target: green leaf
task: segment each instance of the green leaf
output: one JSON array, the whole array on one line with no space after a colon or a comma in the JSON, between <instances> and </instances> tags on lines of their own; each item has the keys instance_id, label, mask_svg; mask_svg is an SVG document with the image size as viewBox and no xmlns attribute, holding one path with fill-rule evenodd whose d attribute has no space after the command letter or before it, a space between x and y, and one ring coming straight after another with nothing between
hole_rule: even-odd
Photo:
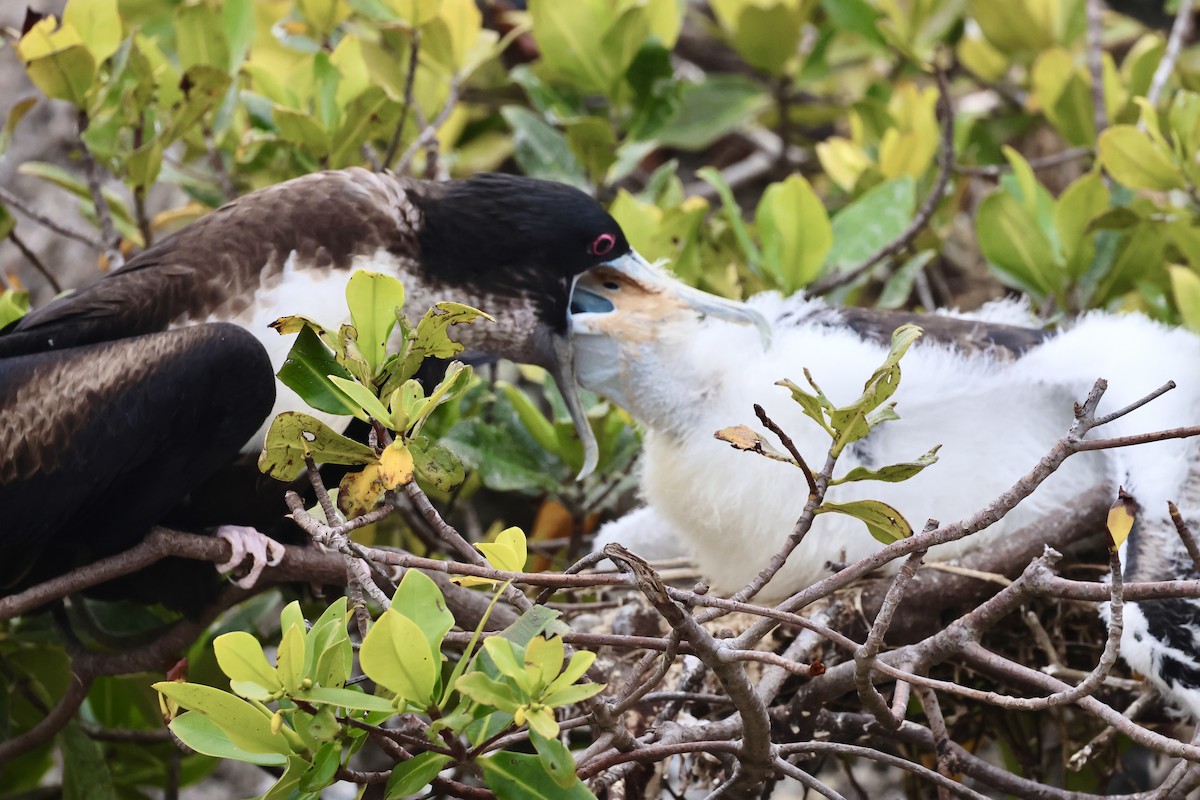
<instances>
[{"instance_id":1,"label":"green leaf","mask_svg":"<svg viewBox=\"0 0 1200 800\"><path fill-rule=\"evenodd\" d=\"M230 681L231 688L239 695L261 701L265 701L282 688L281 677L266 659L261 645L255 637L245 631L236 631L216 637L213 642L213 648L218 664Z\"/></svg>"},{"instance_id":2,"label":"green leaf","mask_svg":"<svg viewBox=\"0 0 1200 800\"><path fill-rule=\"evenodd\" d=\"M319 792L333 783L337 771L341 763L343 747L342 742L327 742L319 748L314 755L310 766L302 774L298 787L301 792Z\"/></svg>"},{"instance_id":3,"label":"green leaf","mask_svg":"<svg viewBox=\"0 0 1200 800\"><path fill-rule=\"evenodd\" d=\"M48 15L33 25L16 44L16 52L24 64L30 80L48 97L66 100L81 108L86 104L86 98L96 71L97 62L77 30L71 25L58 26L55 16Z\"/></svg>"},{"instance_id":4,"label":"green leaf","mask_svg":"<svg viewBox=\"0 0 1200 800\"><path fill-rule=\"evenodd\" d=\"M562 789L568 789L578 783L579 779L576 774L576 765L569 749L556 738L546 738L531 729L530 738L546 772Z\"/></svg>"},{"instance_id":5,"label":"green leaf","mask_svg":"<svg viewBox=\"0 0 1200 800\"><path fill-rule=\"evenodd\" d=\"M1055 204L1053 215L1057 239L1074 277L1081 277L1091 265L1095 252L1094 237L1089 230L1091 223L1109 208L1110 194L1100 173L1090 172L1070 184Z\"/></svg>"},{"instance_id":6,"label":"green leaf","mask_svg":"<svg viewBox=\"0 0 1200 800\"><path fill-rule=\"evenodd\" d=\"M333 354L321 341L320 337L308 325L300 325L298 336L278 373L279 379L296 393L310 406L318 410L337 415L365 416L357 404L350 401L345 394L330 381L329 376L333 375L348 380L352 377L350 373L338 363Z\"/></svg>"},{"instance_id":7,"label":"green leaf","mask_svg":"<svg viewBox=\"0 0 1200 800\"><path fill-rule=\"evenodd\" d=\"M547 772L540 756L503 751L492 756L478 760L478 764L482 767L486 784L500 800L593 800L595 797L582 782L577 780L567 789Z\"/></svg>"},{"instance_id":8,"label":"green leaf","mask_svg":"<svg viewBox=\"0 0 1200 800\"><path fill-rule=\"evenodd\" d=\"M382 401L366 386L356 380L330 375L329 379L333 385L361 407L366 414L385 425L389 424L391 416Z\"/></svg>"},{"instance_id":9,"label":"green leaf","mask_svg":"<svg viewBox=\"0 0 1200 800\"><path fill-rule=\"evenodd\" d=\"M395 708L391 701L385 698L367 694L357 689L330 687L317 687L295 693L293 697L313 703L336 706L341 708L372 712L394 712Z\"/></svg>"},{"instance_id":10,"label":"green leaf","mask_svg":"<svg viewBox=\"0 0 1200 800\"><path fill-rule=\"evenodd\" d=\"M429 437L419 436L409 441L409 450L413 457L417 476L425 483L443 491L450 491L465 480L465 470L461 461L453 451L438 443L430 443Z\"/></svg>"},{"instance_id":11,"label":"green leaf","mask_svg":"<svg viewBox=\"0 0 1200 800\"><path fill-rule=\"evenodd\" d=\"M559 707L577 704L598 694L605 689L606 684L592 683L575 684L547 692L543 699L544 703L550 707Z\"/></svg>"},{"instance_id":12,"label":"green leaf","mask_svg":"<svg viewBox=\"0 0 1200 800\"><path fill-rule=\"evenodd\" d=\"M571 686L584 675L594 662L596 653L581 650L574 653L566 667L547 687L547 696L563 690ZM590 686L599 686L602 690L605 684L586 684Z\"/></svg>"},{"instance_id":13,"label":"green leaf","mask_svg":"<svg viewBox=\"0 0 1200 800\"><path fill-rule=\"evenodd\" d=\"M63 13L62 24L70 26L80 34L97 65L101 64L117 51L123 38L122 23L117 0L69 0Z\"/></svg>"},{"instance_id":14,"label":"green leaf","mask_svg":"<svg viewBox=\"0 0 1200 800\"><path fill-rule=\"evenodd\" d=\"M118 797L108 762L101 744L87 736L76 722L72 721L62 730L57 739L63 759L62 790L62 800L114 800Z\"/></svg>"},{"instance_id":15,"label":"green leaf","mask_svg":"<svg viewBox=\"0 0 1200 800\"><path fill-rule=\"evenodd\" d=\"M264 753L251 751L238 746L218 725L206 716L195 711L188 711L175 718L168 726L175 735L186 745L197 752L212 757L239 761L264 766L282 766L288 762L287 756L277 753Z\"/></svg>"},{"instance_id":16,"label":"green leaf","mask_svg":"<svg viewBox=\"0 0 1200 800\"><path fill-rule=\"evenodd\" d=\"M747 260L748 266L757 273L763 256L751 237L742 219L742 213L730 187L721 173L713 167L706 166L696 171L696 175L712 186L721 199L724 213Z\"/></svg>"},{"instance_id":17,"label":"green leaf","mask_svg":"<svg viewBox=\"0 0 1200 800\"><path fill-rule=\"evenodd\" d=\"M524 173L532 177L557 181L587 190L586 172L572 152L564 136L548 124L539 116L519 106L507 106L501 109L501 114L513 132L514 156Z\"/></svg>"},{"instance_id":18,"label":"green leaf","mask_svg":"<svg viewBox=\"0 0 1200 800\"><path fill-rule=\"evenodd\" d=\"M323 158L328 155L331 145L330 133L312 115L302 111L277 104L273 111L273 120L280 136L283 140L304 148L317 158Z\"/></svg>"},{"instance_id":19,"label":"green leaf","mask_svg":"<svg viewBox=\"0 0 1200 800\"><path fill-rule=\"evenodd\" d=\"M422 707L432 704L440 659L431 648L421 628L407 616L392 608L385 612L371 628L362 643L359 655L363 672L373 680L412 704Z\"/></svg>"},{"instance_id":20,"label":"green leaf","mask_svg":"<svg viewBox=\"0 0 1200 800\"><path fill-rule=\"evenodd\" d=\"M534 685L528 678L525 668L524 647L515 651L512 643L502 637L491 637L484 642L484 648L493 665L502 675L515 681L522 694L522 699L527 699L534 696Z\"/></svg>"},{"instance_id":21,"label":"green leaf","mask_svg":"<svg viewBox=\"0 0 1200 800\"><path fill-rule=\"evenodd\" d=\"M744 6L738 18L733 37L733 45L738 52L749 64L774 76L782 75L790 59L796 55L806 14L803 8L786 3L778 3L768 6L763 6L751 4Z\"/></svg>"},{"instance_id":22,"label":"green leaf","mask_svg":"<svg viewBox=\"0 0 1200 800\"><path fill-rule=\"evenodd\" d=\"M988 196L980 205L976 218L976 227L980 249L989 262L1009 283L1040 297L1054 293L1056 285L1048 270L1054 270L1057 261L1051 244L1042 233L1036 221L1014 196L1004 191L997 191Z\"/></svg>"},{"instance_id":23,"label":"green leaf","mask_svg":"<svg viewBox=\"0 0 1200 800\"><path fill-rule=\"evenodd\" d=\"M1131 188L1140 189L1166 190L1183 188L1186 184L1183 173L1171 158L1170 153L1133 125L1113 125L1100 135L1097 146L1098 158L1106 170L1114 179Z\"/></svg>"},{"instance_id":24,"label":"green leaf","mask_svg":"<svg viewBox=\"0 0 1200 800\"><path fill-rule=\"evenodd\" d=\"M0 295L0 331L29 312L29 295L25 292L17 292L7 288ZM4 217L7 212L0 213L0 218Z\"/></svg>"},{"instance_id":25,"label":"green leaf","mask_svg":"<svg viewBox=\"0 0 1200 800\"><path fill-rule=\"evenodd\" d=\"M19 123L24 117L36 104L38 97L30 96L17 101L10 108L0 132L0 156L4 155L10 145L12 137Z\"/></svg>"},{"instance_id":26,"label":"green leaf","mask_svg":"<svg viewBox=\"0 0 1200 800\"><path fill-rule=\"evenodd\" d=\"M330 605L310 630L306 638L306 660L314 664L311 674L315 682L322 687L342 687L349 676L352 665L353 652L345 626L349 612L347 599L343 596Z\"/></svg>"},{"instance_id":27,"label":"green leaf","mask_svg":"<svg viewBox=\"0 0 1200 800\"><path fill-rule=\"evenodd\" d=\"M615 76L610 70L601 36L612 21L612 13L604 0L577 0L565 3L558 0L530 0L529 11L533 24L533 34L538 46L544 68L584 92L607 94Z\"/></svg>"},{"instance_id":28,"label":"green leaf","mask_svg":"<svg viewBox=\"0 0 1200 800\"><path fill-rule=\"evenodd\" d=\"M1200 276L1187 267L1172 265L1168 267L1172 293L1184 325L1189 330L1200 333Z\"/></svg>"},{"instance_id":29,"label":"green leaf","mask_svg":"<svg viewBox=\"0 0 1200 800\"><path fill-rule=\"evenodd\" d=\"M495 680L480 672L471 672L460 677L457 681L455 687L459 692L466 695L478 703L512 713L520 707L521 701L509 684Z\"/></svg>"},{"instance_id":30,"label":"green leaf","mask_svg":"<svg viewBox=\"0 0 1200 800\"><path fill-rule=\"evenodd\" d=\"M770 97L761 84L745 76L733 74L711 74L698 84L685 83L680 91L679 109L654 135L660 145L689 151L703 150L717 140L741 126L770 105Z\"/></svg>"},{"instance_id":31,"label":"green leaf","mask_svg":"<svg viewBox=\"0 0 1200 800\"><path fill-rule=\"evenodd\" d=\"M385 358L388 339L405 302L405 291L400 281L394 277L365 270L356 270L346 285L346 297L354 326L358 333L358 344L374 375Z\"/></svg>"},{"instance_id":32,"label":"green leaf","mask_svg":"<svg viewBox=\"0 0 1200 800\"><path fill-rule=\"evenodd\" d=\"M764 272L772 276L785 294L794 293L812 281L819 273L821 266L833 243L832 227L826 210L809 183L798 173L781 182L772 184L764 192L756 210L755 221L759 237L762 243L762 265Z\"/></svg>"},{"instance_id":33,"label":"green leaf","mask_svg":"<svg viewBox=\"0 0 1200 800\"><path fill-rule=\"evenodd\" d=\"M506 381L496 381L495 388L509 400L521 423L539 445L551 452L558 452L559 442L553 423L547 418L526 393Z\"/></svg>"},{"instance_id":34,"label":"green leaf","mask_svg":"<svg viewBox=\"0 0 1200 800\"><path fill-rule=\"evenodd\" d=\"M852 268L873 254L888 242L896 238L909 225L915 204L915 181L908 175L893 179L873 188L836 214L831 221L833 244L826 255L823 272L834 272Z\"/></svg>"},{"instance_id":35,"label":"green leaf","mask_svg":"<svg viewBox=\"0 0 1200 800\"><path fill-rule=\"evenodd\" d=\"M230 54L226 38L224 21L219 10L211 5L202 4L180 5L175 12L176 41L180 66L185 70L196 65L203 65L226 71L230 64Z\"/></svg>"},{"instance_id":36,"label":"green leaf","mask_svg":"<svg viewBox=\"0 0 1200 800\"><path fill-rule=\"evenodd\" d=\"M298 477L306 467L305 456L310 455L316 463L354 465L371 463L377 460L375 453L371 448L342 436L314 417L297 412L283 412L273 420L267 433L263 451L258 460L259 470L279 481L289 482Z\"/></svg>"},{"instance_id":37,"label":"green leaf","mask_svg":"<svg viewBox=\"0 0 1200 800\"><path fill-rule=\"evenodd\" d=\"M401 762L394 767L385 788L384 800L395 800L418 793L438 775L451 760L450 756L432 752L426 752Z\"/></svg>"},{"instance_id":38,"label":"green leaf","mask_svg":"<svg viewBox=\"0 0 1200 800\"><path fill-rule=\"evenodd\" d=\"M845 475L830 482L830 485L834 485L858 481L871 480L889 482L898 482L907 480L937 461L936 453L942 445L938 445L913 461L894 464L875 469L860 466L852 469Z\"/></svg>"},{"instance_id":39,"label":"green leaf","mask_svg":"<svg viewBox=\"0 0 1200 800\"><path fill-rule=\"evenodd\" d=\"M311 664L306 662L305 629L301 626L293 626L284 630L276 657L276 672L280 683L289 694L299 691Z\"/></svg>"},{"instance_id":40,"label":"green leaf","mask_svg":"<svg viewBox=\"0 0 1200 800\"><path fill-rule=\"evenodd\" d=\"M393 605L410 612L413 620L421 630L433 652L439 652L444 638L455 622L454 617L446 605L443 594L435 582L428 576L416 569L407 569L392 599Z\"/></svg>"},{"instance_id":41,"label":"green leaf","mask_svg":"<svg viewBox=\"0 0 1200 800\"><path fill-rule=\"evenodd\" d=\"M899 512L888 504L873 500L861 500L844 503L836 503L826 502L817 509L817 513L840 513L856 518L864 523L873 537L881 543L888 545L912 535L912 528Z\"/></svg>"},{"instance_id":42,"label":"green leaf","mask_svg":"<svg viewBox=\"0 0 1200 800\"><path fill-rule=\"evenodd\" d=\"M293 752L283 734L272 733L270 727L270 717L240 698L218 689L200 684L165 681L153 684L153 688L183 707L204 715L223 731L236 746L253 753L270 753L289 755Z\"/></svg>"},{"instance_id":43,"label":"green leaf","mask_svg":"<svg viewBox=\"0 0 1200 800\"><path fill-rule=\"evenodd\" d=\"M602 182L605 174L616 159L617 139L610 123L598 117L587 116L566 124L566 139L568 146L585 169L591 180L598 183Z\"/></svg>"}]
</instances>

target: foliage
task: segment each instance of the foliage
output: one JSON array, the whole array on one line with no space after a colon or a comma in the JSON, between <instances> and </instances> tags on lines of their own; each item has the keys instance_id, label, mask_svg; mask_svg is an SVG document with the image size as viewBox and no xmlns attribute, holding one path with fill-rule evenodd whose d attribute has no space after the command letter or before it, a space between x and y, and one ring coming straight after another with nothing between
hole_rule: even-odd
<instances>
[{"instance_id":1,"label":"foliage","mask_svg":"<svg viewBox=\"0 0 1200 800\"><path fill-rule=\"evenodd\" d=\"M376 166L436 179L501 168L575 184L604 199L636 248L696 286L733 298L772 288L790 294L844 277L832 300L891 308L970 303L1011 290L1026 294L1046 320L1091 308L1132 309L1200 331L1200 238L1197 234L1200 71L1187 51L1152 98L1151 83L1166 50L1166 36L1108 11L1098 81L1088 64L1085 0L710 0L530 0L528 12L507 12L474 0L68 0L61 20L45 16L8 38L38 94L11 99L0 135L0 155L19 137L36 137L29 112L49 101L79 121L78 170L31 160L19 169L91 221L106 252L134 252L247 191L323 168ZM589 417L602 453L597 475L575 486L582 450L552 382L534 368L486 381L456 362L430 392L414 378L423 359L457 357L452 324L488 324L485 311L444 301L414 320L403 315L403 288L386 276L359 274L347 291L354 324L333 330L312 319L284 318L276 329L297 338L280 377L317 411L276 420L261 466L274 477L295 478L308 459L355 468L332 494L343 516L357 517L414 479L435 499L468 506L497 530L565 508L572 535L622 498L639 436L622 410L591 399ZM253 675L232 666L240 688L215 703L234 717L184 712L173 724L222 754L250 753L285 770L276 795L317 791L365 738L346 721L356 712L393 716L399 709L360 710L299 696L317 687L359 704L405 696L406 709L483 712L476 691L503 705L445 728L470 750L509 714L532 727L532 751L475 756L486 782L503 798L563 784L567 760L550 729L555 667L571 675L574 662L530 636L491 638L456 678L429 638L432 671L379 675L380 696L345 687L351 669L321 673L308 649L316 634L286 610L274 667L234 630L269 629L270 601L251 601L191 648L191 679L211 688L233 653L248 652ZM96 774L90 797L125 796L168 784L168 745L105 745L104 760L84 734L98 727L148 730L158 723L142 678L105 678L91 687L82 722L4 769L6 792L32 788L60 756L71 796L81 796L77 775ZM46 622L18 620L3 630L4 739L27 732L68 688L68 658ZM899 365L890 358L852 405L836 409L816 386L785 385L840 449L883 420ZM416 790L457 758L430 749L393 772L393 796ZM39 279L5 275L0 329L24 314ZM163 623L160 611L98 606L94 612L122 633ZM933 450L911 462L849 472L835 481L904 479L933 461ZM372 422L376 447L348 440L325 425L326 414ZM826 507L864 520L881 539L905 534L884 509ZM9 201L0 208L0 237L16 242L38 223ZM371 630L437 630L431 618L403 606ZM949 140L943 141L934 66L946 67L953 116ZM179 762L183 782L201 779L214 762L194 754ZM743 446L786 461L756 433L724 432ZM176 191L170 208L149 212L146 195L165 186ZM530 540L565 538L564 527L548 525ZM953 160L945 190L937 192L942 155ZM502 669L534 657L546 670ZM898 247L863 272L857 269L898 241ZM962 285L983 285L983 294L959 295ZM927 203L925 223L905 232Z\"/></svg>"},{"instance_id":2,"label":"foliage","mask_svg":"<svg viewBox=\"0 0 1200 800\"><path fill-rule=\"evenodd\" d=\"M283 768L283 774L263 798L317 798L376 731L379 736L402 713L420 718L421 735L409 737L410 756L393 770L384 797L395 798L417 793L444 769L475 760L492 740L527 726L538 757L520 758L499 749L483 760L485 778L502 797L507 781L551 784L582 798L593 796L579 783L570 751L560 743L554 709L581 702L603 690L604 684L578 683L596 656L587 652L574 653L565 667L561 635L542 636L546 629L560 630L554 615L537 606L506 631L489 637L474 651L485 621L480 622L465 653L455 661L443 656L443 640L455 623L435 582L417 570L408 570L392 598L392 605L374 622L357 652L362 674L377 686L374 694L362 691L354 674L354 649L345 627L352 614L344 597L332 603L310 627L296 602L289 603L280 614L281 636L272 666L257 638L240 630L218 636L211 644L231 692L200 683L163 681L153 684L172 732L191 749L209 756ZM496 568L524 567L523 554L518 563L484 550ZM524 550L524 535L514 527L506 538ZM500 778L497 774L497 762L509 765Z\"/></svg>"}]
</instances>

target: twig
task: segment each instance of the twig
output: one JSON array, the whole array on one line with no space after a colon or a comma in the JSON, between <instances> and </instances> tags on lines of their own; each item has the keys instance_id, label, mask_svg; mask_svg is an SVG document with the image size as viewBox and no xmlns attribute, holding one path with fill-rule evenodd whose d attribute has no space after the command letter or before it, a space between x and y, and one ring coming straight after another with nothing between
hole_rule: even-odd
<instances>
[{"instance_id":1,"label":"twig","mask_svg":"<svg viewBox=\"0 0 1200 800\"><path fill-rule=\"evenodd\" d=\"M1060 152L1039 158L1029 159L1027 164L1035 171L1050 168L1092 155L1094 151L1089 147L1074 147ZM1012 169L1011 165L1006 163L993 165L968 165L958 164L954 165L954 171L960 174L980 177L997 178Z\"/></svg>"},{"instance_id":2,"label":"twig","mask_svg":"<svg viewBox=\"0 0 1200 800\"><path fill-rule=\"evenodd\" d=\"M753 408L760 422L777 436L785 448L793 458L803 473L809 488L810 496L817 494L817 485L813 474L791 438L768 416L760 404L754 403Z\"/></svg>"},{"instance_id":3,"label":"twig","mask_svg":"<svg viewBox=\"0 0 1200 800\"><path fill-rule=\"evenodd\" d=\"M939 149L939 167L935 181L916 216L905 230L858 265L846 270L831 274L816 281L805 290L806 296L813 297L827 293L837 288L850 284L878 264L904 250L928 224L942 199L954 166L954 114L945 73L940 67L935 66L934 75L939 89L938 112L941 119L941 139Z\"/></svg>"},{"instance_id":4,"label":"twig","mask_svg":"<svg viewBox=\"0 0 1200 800\"><path fill-rule=\"evenodd\" d=\"M18 235L15 230L11 230L8 237L21 253L42 276L46 279L56 294L64 291L55 277L40 259L23 241Z\"/></svg>"},{"instance_id":5,"label":"twig","mask_svg":"<svg viewBox=\"0 0 1200 800\"><path fill-rule=\"evenodd\" d=\"M1091 82L1091 96L1093 108L1094 135L1098 136L1108 126L1107 112L1105 102L1103 67L1103 41L1102 8L1100 0L1085 0L1087 39L1086 56Z\"/></svg>"},{"instance_id":6,"label":"twig","mask_svg":"<svg viewBox=\"0 0 1200 800\"><path fill-rule=\"evenodd\" d=\"M639 589L673 629L680 631L682 638L694 647L697 655L713 672L740 713L742 734L738 754L740 773L735 786L742 794L761 784L769 774L774 756L774 746L771 740L770 724L765 705L754 690L744 669L738 661L730 658L728 645L717 640L691 616L687 614L671 599L659 578L644 560L617 544L609 544L603 549L606 555L631 573Z\"/></svg>"},{"instance_id":7,"label":"twig","mask_svg":"<svg viewBox=\"0 0 1200 800\"><path fill-rule=\"evenodd\" d=\"M844 796L798 767L781 758L777 757L774 762L775 768L798 782L807 789L831 800L847 800Z\"/></svg>"},{"instance_id":8,"label":"twig","mask_svg":"<svg viewBox=\"0 0 1200 800\"><path fill-rule=\"evenodd\" d=\"M1193 563L1193 567L1200 576L1200 549L1192 532L1173 501L1168 503L1169 513L1172 521Z\"/></svg>"},{"instance_id":9,"label":"twig","mask_svg":"<svg viewBox=\"0 0 1200 800\"><path fill-rule=\"evenodd\" d=\"M1181 0L1168 40L1166 48L1153 76L1146 98L1151 107L1157 106L1158 101L1174 69L1181 52L1183 44L1190 32L1193 22L1194 0Z\"/></svg>"},{"instance_id":10,"label":"twig","mask_svg":"<svg viewBox=\"0 0 1200 800\"><path fill-rule=\"evenodd\" d=\"M414 142L405 151L395 169L398 174L405 174L417 152L436 136L437 132L449 117L458 101L461 88L459 76L455 76L450 79L448 96L442 108L432 122L425 126Z\"/></svg>"},{"instance_id":11,"label":"twig","mask_svg":"<svg viewBox=\"0 0 1200 800\"><path fill-rule=\"evenodd\" d=\"M86 234L63 225L51 218L34 210L24 201L4 187L0 185L0 200L4 205L12 208L33 221L61 235L86 245L97 251L104 251L104 245L98 240Z\"/></svg>"},{"instance_id":12,"label":"twig","mask_svg":"<svg viewBox=\"0 0 1200 800\"><path fill-rule=\"evenodd\" d=\"M909 556L894 579L869 633L867 640L855 653L855 681L859 698L885 727L896 729L903 721L903 717L895 717L888 708L886 702L871 680L871 669L882 647L887 630L909 584L925 555L925 551L917 550ZM932 523L932 528L927 529L936 528L936 523Z\"/></svg>"},{"instance_id":13,"label":"twig","mask_svg":"<svg viewBox=\"0 0 1200 800\"><path fill-rule=\"evenodd\" d=\"M1090 759L1093 753L1106 746L1117 734L1117 729L1108 726L1104 731L1097 735L1082 748L1071 756L1067 762L1067 768L1076 772L1082 769ZM1123 712L1123 716L1134 721L1141 713L1161 706L1162 698L1156 691L1148 691L1138 696Z\"/></svg>"},{"instance_id":14,"label":"twig","mask_svg":"<svg viewBox=\"0 0 1200 800\"><path fill-rule=\"evenodd\" d=\"M386 168L393 162L398 151L403 130L406 124L409 111L414 102L413 91L415 74L417 69L421 34L419 29L413 29L411 36L410 50L405 81L403 105L400 118L394 131L382 161L382 165Z\"/></svg>"},{"instance_id":15,"label":"twig","mask_svg":"<svg viewBox=\"0 0 1200 800\"><path fill-rule=\"evenodd\" d=\"M88 121L86 111L79 111L78 126L79 134L78 141L83 157L85 176L92 200L101 234L102 250L109 269L117 269L125 262L119 246L121 239L114 226L110 208L102 190L103 177L100 172L100 167L87 145L82 136L87 127Z\"/></svg>"}]
</instances>

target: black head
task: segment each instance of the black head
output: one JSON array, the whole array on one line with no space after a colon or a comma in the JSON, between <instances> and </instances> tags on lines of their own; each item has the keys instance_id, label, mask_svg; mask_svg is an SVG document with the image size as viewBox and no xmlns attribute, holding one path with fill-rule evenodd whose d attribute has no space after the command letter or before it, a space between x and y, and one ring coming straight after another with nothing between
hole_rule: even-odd
<instances>
[{"instance_id":1,"label":"black head","mask_svg":"<svg viewBox=\"0 0 1200 800\"><path fill-rule=\"evenodd\" d=\"M520 176L487 173L464 180L432 185L414 200L426 217L419 235L423 268L441 280L504 292L509 291L553 292L558 287L568 287L574 275L628 253L631 248L616 221L589 195L568 185Z\"/></svg>"}]
</instances>

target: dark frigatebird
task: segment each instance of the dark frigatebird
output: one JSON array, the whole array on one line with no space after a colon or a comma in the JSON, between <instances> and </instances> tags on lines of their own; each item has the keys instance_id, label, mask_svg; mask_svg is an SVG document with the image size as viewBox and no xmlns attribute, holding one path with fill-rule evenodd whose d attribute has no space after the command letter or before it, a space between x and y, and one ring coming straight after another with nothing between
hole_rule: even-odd
<instances>
[{"instance_id":1,"label":"dark frigatebird","mask_svg":"<svg viewBox=\"0 0 1200 800\"><path fill-rule=\"evenodd\" d=\"M239 452L256 453L274 413L307 408L292 391L273 380L291 344L268 326L282 315L299 314L330 324L348 321L343 289L354 269L369 269L397 276L406 287L407 305L420 311L439 300L458 299L492 314L496 322L468 327L459 337L467 349L546 367L552 373L568 405L588 455L585 472L595 467L596 446L578 399L569 344L569 300L577 275L600 264L636 275L650 267L630 246L617 223L588 194L564 185L511 175L488 174L436 184L356 168L308 175L246 195L163 240L90 286L29 314L0 338L0 591L8 592L129 547ZM219 531L241 545L238 527Z\"/></svg>"}]
</instances>

